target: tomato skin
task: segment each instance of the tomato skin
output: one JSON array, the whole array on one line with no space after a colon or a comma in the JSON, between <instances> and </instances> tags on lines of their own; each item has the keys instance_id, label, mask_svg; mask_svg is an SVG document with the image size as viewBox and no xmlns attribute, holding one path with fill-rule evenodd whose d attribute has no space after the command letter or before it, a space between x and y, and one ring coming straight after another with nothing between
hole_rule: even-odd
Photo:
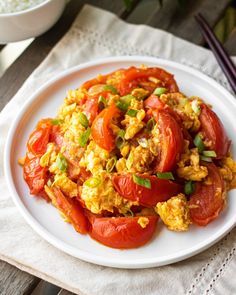
<instances>
[{"instance_id":1,"label":"tomato skin","mask_svg":"<svg viewBox=\"0 0 236 295\"><path fill-rule=\"evenodd\" d=\"M191 195L189 203L190 209L190 216L192 221L196 224L201 226L205 226L212 221L217 218L219 214L222 210L224 206L225 201L224 196L224 186L218 169L213 163L204 165L208 168L208 176L211 180L212 184L208 185L200 183L196 183L196 187L195 192ZM194 206L199 206L195 209Z\"/></svg>"},{"instance_id":2,"label":"tomato skin","mask_svg":"<svg viewBox=\"0 0 236 295\"><path fill-rule=\"evenodd\" d=\"M140 205L146 206L147 207L151 207L155 206L158 202L162 202L167 200L173 196L183 191L182 186L172 181L164 179L160 179L155 176L143 175L138 175L141 177L150 180L151 184L151 189L141 186L133 182L132 176L130 173L125 175L115 175L112 179L113 185L118 193L123 197L132 201L138 201Z\"/></svg>"},{"instance_id":3,"label":"tomato skin","mask_svg":"<svg viewBox=\"0 0 236 295\"><path fill-rule=\"evenodd\" d=\"M161 145L160 151L159 158L156 165L155 171L162 172L167 172L173 170L178 160L183 149L183 145L184 141L183 134L179 123L176 119L175 116L166 110L156 110L158 109L152 111L154 117L158 125L160 132L160 147Z\"/></svg>"},{"instance_id":4,"label":"tomato skin","mask_svg":"<svg viewBox=\"0 0 236 295\"><path fill-rule=\"evenodd\" d=\"M43 195L44 187L46 183L47 179L47 169L40 166L40 158L46 151L50 136L52 126L51 123L51 119L42 119L38 124L35 130L31 134L28 141L27 145L27 149L25 161L23 169L23 173L24 179L28 185L30 189L30 193L36 195Z\"/></svg>"},{"instance_id":5,"label":"tomato skin","mask_svg":"<svg viewBox=\"0 0 236 295\"><path fill-rule=\"evenodd\" d=\"M54 205L66 216L73 226L77 232L82 233L80 234L85 234L87 233L89 228L89 224L87 219L82 208L79 203L75 198L71 198L67 197L62 193L60 189L54 188L53 187L53 191L55 198L56 199L52 200Z\"/></svg>"},{"instance_id":6,"label":"tomato skin","mask_svg":"<svg viewBox=\"0 0 236 295\"><path fill-rule=\"evenodd\" d=\"M149 96L144 102L144 107L147 109L164 109L165 105L160 99L159 97L153 94Z\"/></svg>"},{"instance_id":7,"label":"tomato skin","mask_svg":"<svg viewBox=\"0 0 236 295\"><path fill-rule=\"evenodd\" d=\"M207 105L203 104L201 106L201 113L199 117L199 118L201 125L201 131L206 139L211 142L211 146L208 148L215 151L217 155L217 159L220 159L226 156L228 152L230 145L230 141L227 136L224 127L222 123L214 111L211 110Z\"/></svg>"},{"instance_id":8,"label":"tomato skin","mask_svg":"<svg viewBox=\"0 0 236 295\"><path fill-rule=\"evenodd\" d=\"M91 133L94 140L100 147L110 152L114 149L115 145L115 138L109 125L110 125L112 118L120 114L119 110L115 105L111 105L103 110L104 111L100 112L93 122L91 129Z\"/></svg>"},{"instance_id":9,"label":"tomato skin","mask_svg":"<svg viewBox=\"0 0 236 295\"><path fill-rule=\"evenodd\" d=\"M124 95L129 94L132 90L133 88L138 87L138 82L142 80L148 80L149 77L154 77L163 82L164 84L163 88L164 87L168 88L169 92L178 92L178 87L175 80L174 81L173 75L164 70L160 68L154 68L142 69L134 67L131 67L124 71L124 78L122 79L118 88L119 88L120 95Z\"/></svg>"},{"instance_id":10,"label":"tomato skin","mask_svg":"<svg viewBox=\"0 0 236 295\"><path fill-rule=\"evenodd\" d=\"M158 218L157 216L146 216L149 220L149 222L145 228L142 228L138 223L138 219L141 217L116 217L111 218L107 217L99 218L95 217L90 220L91 226L89 234L95 240L109 247L120 249L127 249L136 248L141 246L147 243L152 237L155 231Z\"/></svg>"}]
</instances>

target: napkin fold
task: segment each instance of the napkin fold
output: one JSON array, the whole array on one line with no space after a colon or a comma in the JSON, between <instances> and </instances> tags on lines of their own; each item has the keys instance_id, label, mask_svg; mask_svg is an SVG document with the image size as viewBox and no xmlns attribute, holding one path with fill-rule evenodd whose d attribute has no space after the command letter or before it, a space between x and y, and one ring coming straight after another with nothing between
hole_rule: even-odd
<instances>
[{"instance_id":1,"label":"napkin fold","mask_svg":"<svg viewBox=\"0 0 236 295\"><path fill-rule=\"evenodd\" d=\"M21 269L50 282L78 294L95 295L115 295L126 294L130 295L185 294L236 294L236 282L234 278L236 271L235 251L236 247L236 228L217 244L202 253L184 261L163 267L133 270L110 268L91 264L80 260L64 253L50 245L34 232L24 220L13 203L7 188L3 173L3 156L0 156L0 258ZM145 55L159 57L176 61L195 68L212 77L225 87L230 89L225 79L211 52L201 47L192 44L163 31L143 25L132 25L124 22L111 13L86 5L80 13L69 31L59 42L38 68L34 71L21 88L0 114L0 154L3 155L4 145L9 127L18 110L29 95L46 81L66 69L87 61L109 56L122 55Z\"/></svg>"}]
</instances>

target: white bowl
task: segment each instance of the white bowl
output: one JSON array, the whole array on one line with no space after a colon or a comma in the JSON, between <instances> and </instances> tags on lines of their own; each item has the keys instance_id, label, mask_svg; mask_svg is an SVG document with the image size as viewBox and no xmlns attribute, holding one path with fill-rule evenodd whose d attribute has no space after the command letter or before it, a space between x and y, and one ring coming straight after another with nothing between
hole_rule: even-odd
<instances>
[{"instance_id":1,"label":"white bowl","mask_svg":"<svg viewBox=\"0 0 236 295\"><path fill-rule=\"evenodd\" d=\"M64 9L67 0L46 0L40 4L29 9L18 12L12 13L7 13L0 14L0 44L6 44L6 43L19 41L38 36L44 33L54 25L61 15Z\"/></svg>"}]
</instances>

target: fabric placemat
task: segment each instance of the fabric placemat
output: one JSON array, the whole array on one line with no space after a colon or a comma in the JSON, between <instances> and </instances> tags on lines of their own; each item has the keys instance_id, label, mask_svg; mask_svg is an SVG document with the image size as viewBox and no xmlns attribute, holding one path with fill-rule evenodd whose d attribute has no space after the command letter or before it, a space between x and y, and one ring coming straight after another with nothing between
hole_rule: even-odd
<instances>
[{"instance_id":1,"label":"fabric placemat","mask_svg":"<svg viewBox=\"0 0 236 295\"><path fill-rule=\"evenodd\" d=\"M130 295L183 294L236 294L236 282L233 278L236 272L235 250L236 246L236 228L217 244L202 253L184 261L174 264L162 267L146 269L132 270L118 269L94 265L80 260L70 256L53 247L36 234L24 220L12 202L10 194L7 189L3 173L3 155L0 159L0 258L21 269L73 292L88 295L115 295L126 294ZM69 31L59 42L39 67L35 70L12 100L8 104L0 114L0 151L2 156L5 141L9 127L18 109L31 93L49 79L66 69L84 62L98 58L117 55L145 55L159 57L179 62L197 69L212 77L221 84L229 89L220 69L210 51L175 37L168 33L142 25L133 25L125 23L112 14L91 6L86 5L80 13Z\"/></svg>"}]
</instances>

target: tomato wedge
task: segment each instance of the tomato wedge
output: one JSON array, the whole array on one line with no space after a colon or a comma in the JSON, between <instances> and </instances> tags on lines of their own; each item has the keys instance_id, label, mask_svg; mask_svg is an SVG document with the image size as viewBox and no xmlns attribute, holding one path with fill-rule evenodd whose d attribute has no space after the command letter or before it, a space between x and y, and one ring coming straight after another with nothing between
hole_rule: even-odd
<instances>
[{"instance_id":1,"label":"tomato wedge","mask_svg":"<svg viewBox=\"0 0 236 295\"><path fill-rule=\"evenodd\" d=\"M164 172L173 170L176 164L183 149L183 134L180 125L172 114L166 110L160 110L154 109L152 113L158 125L160 133L159 135L160 139L160 151L159 158L156 165L155 171Z\"/></svg>"},{"instance_id":2,"label":"tomato wedge","mask_svg":"<svg viewBox=\"0 0 236 295\"><path fill-rule=\"evenodd\" d=\"M108 217L101 218L95 217L90 220L91 224L90 235L93 239L105 245L113 248L124 249L136 248L141 246L147 243L152 237L155 231L156 226L158 218L157 216L146 216L149 220L149 222L145 228L142 228L138 222L139 217L120 217L106 218Z\"/></svg>"},{"instance_id":3,"label":"tomato wedge","mask_svg":"<svg viewBox=\"0 0 236 295\"><path fill-rule=\"evenodd\" d=\"M95 142L102 148L110 152L110 151L114 149L115 145L115 138L110 127L111 120L116 116L120 114L119 110L115 105L111 105L103 110L95 119L93 122L91 129L92 136Z\"/></svg>"},{"instance_id":4,"label":"tomato wedge","mask_svg":"<svg viewBox=\"0 0 236 295\"><path fill-rule=\"evenodd\" d=\"M208 171L208 176L210 180L211 184L196 183L196 187L195 192L191 195L189 203L191 220L196 224L201 226L205 226L210 222L217 218L217 217L222 210L225 202L223 182L220 175L218 168L212 163L210 164L206 164Z\"/></svg>"},{"instance_id":5,"label":"tomato wedge","mask_svg":"<svg viewBox=\"0 0 236 295\"><path fill-rule=\"evenodd\" d=\"M209 149L216 151L217 159L220 159L226 156L228 152L230 146L230 142L227 136L223 125L219 118L214 111L211 110L207 105L203 104L201 106L201 113L199 118L201 123L201 131L206 139L208 140L211 145Z\"/></svg>"},{"instance_id":6,"label":"tomato wedge","mask_svg":"<svg viewBox=\"0 0 236 295\"><path fill-rule=\"evenodd\" d=\"M87 219L84 214L84 212L78 201L74 198L70 198L65 196L61 191L60 189L54 188L53 189L53 197L50 193L49 197L52 198L52 202L66 217L73 226L77 232L82 233L80 234L85 234L88 232L89 224Z\"/></svg>"},{"instance_id":7,"label":"tomato wedge","mask_svg":"<svg viewBox=\"0 0 236 295\"><path fill-rule=\"evenodd\" d=\"M155 206L158 202L162 202L167 200L173 196L179 193L183 190L182 186L172 181L164 179L160 179L155 176L143 175L138 175L141 177L150 180L151 184L151 189L139 185L134 182L131 174L126 175L117 175L113 176L112 181L113 181L113 185L118 193L123 197L132 201L138 201L142 205L147 207L151 207Z\"/></svg>"},{"instance_id":8,"label":"tomato wedge","mask_svg":"<svg viewBox=\"0 0 236 295\"><path fill-rule=\"evenodd\" d=\"M28 141L27 145L27 149L25 161L23 169L23 174L24 178L30 189L30 193L36 195L43 195L44 186L47 180L47 169L40 166L40 158L46 151L49 140L52 125L51 124L51 119L44 119L39 122L35 130L31 134Z\"/></svg>"},{"instance_id":9,"label":"tomato wedge","mask_svg":"<svg viewBox=\"0 0 236 295\"><path fill-rule=\"evenodd\" d=\"M139 82L144 81L149 81L147 78L152 77L156 78L162 82L163 82L164 86L161 86L168 88L169 92L178 92L178 89L179 90L173 75L164 70L160 68L154 68L142 69L134 67L130 67L130 68L124 71L124 77L121 81L119 86L118 87L120 94L120 95L124 95L128 94L136 87L138 87Z\"/></svg>"}]
</instances>

